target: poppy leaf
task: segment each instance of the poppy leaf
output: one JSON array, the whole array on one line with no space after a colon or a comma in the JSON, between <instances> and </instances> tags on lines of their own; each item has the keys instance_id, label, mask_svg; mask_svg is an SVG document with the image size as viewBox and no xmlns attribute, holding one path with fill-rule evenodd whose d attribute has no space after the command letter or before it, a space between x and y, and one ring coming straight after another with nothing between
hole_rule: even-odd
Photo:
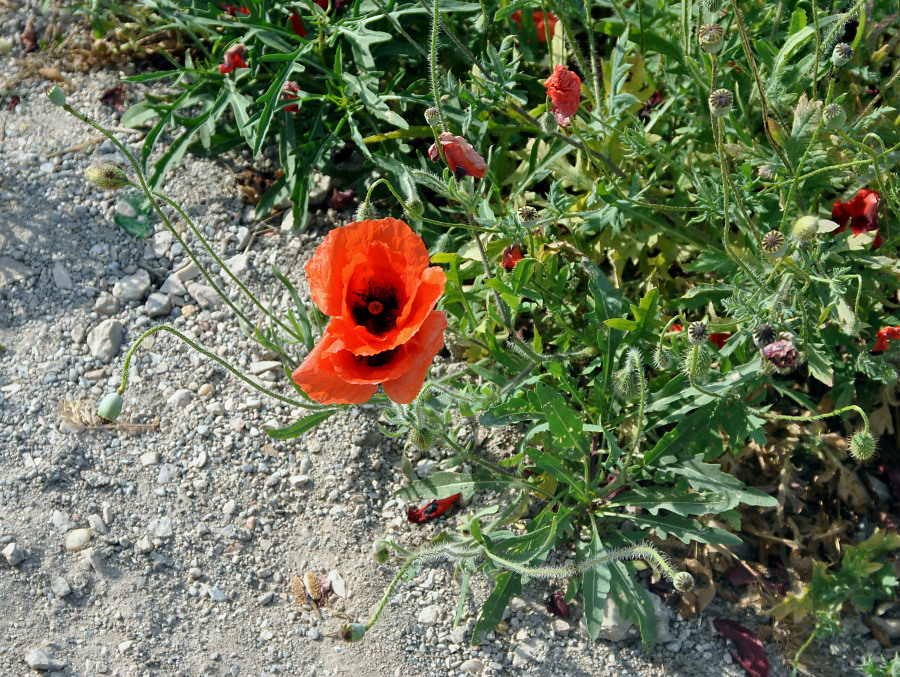
<instances>
[{"instance_id":1,"label":"poppy leaf","mask_svg":"<svg viewBox=\"0 0 900 677\"><path fill-rule=\"evenodd\" d=\"M127 234L140 238L146 238L149 233L149 208L142 194L122 194L117 197L114 220Z\"/></svg>"},{"instance_id":2,"label":"poppy leaf","mask_svg":"<svg viewBox=\"0 0 900 677\"><path fill-rule=\"evenodd\" d=\"M338 409L330 409L332 410L319 411L302 418L288 426L278 429L269 429L266 431L268 436L273 439L283 440L296 438L311 430L334 414Z\"/></svg>"},{"instance_id":3,"label":"poppy leaf","mask_svg":"<svg viewBox=\"0 0 900 677\"><path fill-rule=\"evenodd\" d=\"M472 635L471 642L472 646L478 645L491 630L502 620L503 614L511 598L521 592L521 579L519 574L507 571L500 574L493 590L483 606Z\"/></svg>"},{"instance_id":4,"label":"poppy leaf","mask_svg":"<svg viewBox=\"0 0 900 677\"><path fill-rule=\"evenodd\" d=\"M253 149L253 156L258 155L261 151L274 115L280 100L280 95L294 68L294 61L306 47L302 46L290 54L291 59L283 65L272 79L270 87L256 102L265 104L259 115L254 136L251 144L249 139L248 143Z\"/></svg>"},{"instance_id":5,"label":"poppy leaf","mask_svg":"<svg viewBox=\"0 0 900 677\"><path fill-rule=\"evenodd\" d=\"M582 428L583 422L580 415L570 406L560 392L539 382L536 388L536 392L545 416L550 427L550 431L561 445L569 448L578 446L582 437Z\"/></svg>"},{"instance_id":6,"label":"poppy leaf","mask_svg":"<svg viewBox=\"0 0 900 677\"><path fill-rule=\"evenodd\" d=\"M587 570L583 575L583 585L584 615L588 633L591 639L596 639L602 627L605 613L606 601L609 594L611 583L611 574L609 564L605 563ZM595 535L590 545L588 556L593 557L599 556L605 552L599 540Z\"/></svg>"}]
</instances>

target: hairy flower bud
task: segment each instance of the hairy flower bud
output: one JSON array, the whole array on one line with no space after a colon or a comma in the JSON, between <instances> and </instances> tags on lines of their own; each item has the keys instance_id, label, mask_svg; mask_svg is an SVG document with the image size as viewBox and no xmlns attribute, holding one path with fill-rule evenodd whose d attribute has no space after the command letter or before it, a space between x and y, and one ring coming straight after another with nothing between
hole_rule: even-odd
<instances>
[{"instance_id":1,"label":"hairy flower bud","mask_svg":"<svg viewBox=\"0 0 900 677\"><path fill-rule=\"evenodd\" d=\"M683 367L684 373L694 380L701 381L705 379L710 370L712 358L706 346L691 346L686 349L683 356Z\"/></svg>"},{"instance_id":2,"label":"hairy flower bud","mask_svg":"<svg viewBox=\"0 0 900 677\"><path fill-rule=\"evenodd\" d=\"M624 400L629 401L636 397L639 391L639 386L638 377L634 370L630 364L626 364L625 366L615 372L613 380L613 385L614 389Z\"/></svg>"},{"instance_id":3,"label":"hairy flower bud","mask_svg":"<svg viewBox=\"0 0 900 677\"><path fill-rule=\"evenodd\" d=\"M408 200L404 203L404 210L413 218L420 218L424 213L424 203L416 196L415 198Z\"/></svg>"},{"instance_id":4,"label":"hairy flower bud","mask_svg":"<svg viewBox=\"0 0 900 677\"><path fill-rule=\"evenodd\" d=\"M673 587L678 591L683 593L691 591L694 587L694 578L689 572L684 571L676 573L672 580Z\"/></svg>"},{"instance_id":5,"label":"hairy flower bud","mask_svg":"<svg viewBox=\"0 0 900 677\"><path fill-rule=\"evenodd\" d=\"M537 211L534 207L528 206L523 206L517 210L517 216L521 225L524 227L529 227L537 221L538 217Z\"/></svg>"},{"instance_id":6,"label":"hairy flower bud","mask_svg":"<svg viewBox=\"0 0 900 677\"><path fill-rule=\"evenodd\" d=\"M823 113L824 123L827 128L833 130L842 130L847 120L846 112L840 104L832 103L825 107Z\"/></svg>"},{"instance_id":7,"label":"hairy flower bud","mask_svg":"<svg viewBox=\"0 0 900 677\"><path fill-rule=\"evenodd\" d=\"M377 541L373 545L373 558L379 563L386 563L389 558L389 549L383 542Z\"/></svg>"},{"instance_id":8,"label":"hairy flower bud","mask_svg":"<svg viewBox=\"0 0 900 677\"><path fill-rule=\"evenodd\" d=\"M724 38L725 34L724 30L720 25L713 23L701 25L698 31L698 38L702 51L712 54L718 53L724 45Z\"/></svg>"},{"instance_id":9,"label":"hairy flower bud","mask_svg":"<svg viewBox=\"0 0 900 677\"><path fill-rule=\"evenodd\" d=\"M704 344L709 338L709 332L707 324L701 321L693 321L688 328L688 337L691 344L695 346Z\"/></svg>"},{"instance_id":10,"label":"hairy flower bud","mask_svg":"<svg viewBox=\"0 0 900 677\"><path fill-rule=\"evenodd\" d=\"M654 366L661 371L667 371L675 366L677 362L677 356L672 350L662 347L655 350L652 357Z\"/></svg>"},{"instance_id":11,"label":"hairy flower bud","mask_svg":"<svg viewBox=\"0 0 900 677\"><path fill-rule=\"evenodd\" d=\"M85 177L90 181L99 187L105 190L118 190L131 184L126 174L123 170L114 164L106 162L99 165L91 165L85 171Z\"/></svg>"},{"instance_id":12,"label":"hairy flower bud","mask_svg":"<svg viewBox=\"0 0 900 677\"><path fill-rule=\"evenodd\" d=\"M548 112L543 115L539 120L541 129L545 134L548 134L555 130L557 126L556 118Z\"/></svg>"},{"instance_id":13,"label":"hairy flower bud","mask_svg":"<svg viewBox=\"0 0 900 677\"><path fill-rule=\"evenodd\" d=\"M871 434L867 432L859 431L851 437L849 445L849 452L852 458L859 462L865 462L871 459L875 453L875 441Z\"/></svg>"},{"instance_id":14,"label":"hairy flower bud","mask_svg":"<svg viewBox=\"0 0 900 677\"><path fill-rule=\"evenodd\" d=\"M365 625L358 623L348 623L344 627L342 636L345 642L356 642L361 640L365 637L366 630Z\"/></svg>"},{"instance_id":15,"label":"hairy flower bud","mask_svg":"<svg viewBox=\"0 0 900 677\"><path fill-rule=\"evenodd\" d=\"M732 92L727 89L717 89L710 94L709 99L709 103L710 111L713 117L726 117L730 112L732 108L734 100Z\"/></svg>"},{"instance_id":16,"label":"hairy flower bud","mask_svg":"<svg viewBox=\"0 0 900 677\"><path fill-rule=\"evenodd\" d=\"M771 230L762 237L760 244L762 251L767 255L773 258L779 258L785 254L787 250L787 240L783 233L777 230Z\"/></svg>"},{"instance_id":17,"label":"hairy flower bud","mask_svg":"<svg viewBox=\"0 0 900 677\"><path fill-rule=\"evenodd\" d=\"M438 109L434 107L430 107L425 110L424 116L428 125L431 127L436 127L440 122L440 114Z\"/></svg>"},{"instance_id":18,"label":"hairy flower bud","mask_svg":"<svg viewBox=\"0 0 900 677\"><path fill-rule=\"evenodd\" d=\"M109 423L115 421L120 414L123 406L123 398L117 391L106 395L101 401L98 407L97 414L103 421Z\"/></svg>"},{"instance_id":19,"label":"hairy flower bud","mask_svg":"<svg viewBox=\"0 0 900 677\"><path fill-rule=\"evenodd\" d=\"M769 324L761 323L752 330L752 334L754 343L758 349L761 349L775 341L776 337L776 333L773 327Z\"/></svg>"},{"instance_id":20,"label":"hairy flower bud","mask_svg":"<svg viewBox=\"0 0 900 677\"><path fill-rule=\"evenodd\" d=\"M853 58L853 49L846 43L837 43L834 48L831 59L834 65L840 67L845 65Z\"/></svg>"},{"instance_id":21,"label":"hairy flower bud","mask_svg":"<svg viewBox=\"0 0 900 677\"><path fill-rule=\"evenodd\" d=\"M57 86L51 86L46 89L45 93L53 105L60 107L64 106L66 103L66 98L65 94L61 88Z\"/></svg>"},{"instance_id":22,"label":"hairy flower bud","mask_svg":"<svg viewBox=\"0 0 900 677\"><path fill-rule=\"evenodd\" d=\"M791 237L796 241L800 243L806 244L815 240L818 233L818 226L819 220L817 216L808 215L800 218L794 223L791 233Z\"/></svg>"},{"instance_id":23,"label":"hairy flower bud","mask_svg":"<svg viewBox=\"0 0 900 677\"><path fill-rule=\"evenodd\" d=\"M374 209L368 201L364 200L358 207L356 212L355 221L360 221L373 220L377 218L377 215Z\"/></svg>"}]
</instances>

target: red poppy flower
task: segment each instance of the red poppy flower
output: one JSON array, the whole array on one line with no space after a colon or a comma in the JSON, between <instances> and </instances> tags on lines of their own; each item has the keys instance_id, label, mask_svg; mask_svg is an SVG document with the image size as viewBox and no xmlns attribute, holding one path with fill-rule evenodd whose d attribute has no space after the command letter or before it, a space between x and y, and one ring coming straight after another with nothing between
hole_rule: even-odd
<instances>
[{"instance_id":1,"label":"red poppy flower","mask_svg":"<svg viewBox=\"0 0 900 677\"><path fill-rule=\"evenodd\" d=\"M551 110L560 126L565 127L569 126L571 117L576 113L580 105L581 87L581 81L578 75L557 63L553 74L545 82L547 93L552 102Z\"/></svg>"},{"instance_id":2,"label":"red poppy flower","mask_svg":"<svg viewBox=\"0 0 900 677\"><path fill-rule=\"evenodd\" d=\"M547 33L544 20L545 15L543 11L539 9L533 12L532 19L536 29L538 41L542 43L547 42ZM555 33L555 26L558 21L557 17L551 13L547 13L549 29L549 35L551 39ZM522 10L518 10L511 15L510 19L517 23L520 28L522 27Z\"/></svg>"},{"instance_id":3,"label":"red poppy flower","mask_svg":"<svg viewBox=\"0 0 900 677\"><path fill-rule=\"evenodd\" d=\"M294 81L288 81L284 85L280 99L296 99L300 98L295 94L300 91L299 87ZM291 104L284 107L284 110L288 112L297 112L299 109L299 104Z\"/></svg>"},{"instance_id":4,"label":"red poppy flower","mask_svg":"<svg viewBox=\"0 0 900 677\"><path fill-rule=\"evenodd\" d=\"M884 327L877 332L877 337L876 344L872 351L871 351L873 355L879 355L884 353L887 349L887 345L888 341L900 338L900 326L894 326L892 327Z\"/></svg>"},{"instance_id":5,"label":"red poppy flower","mask_svg":"<svg viewBox=\"0 0 900 677\"><path fill-rule=\"evenodd\" d=\"M861 189L853 199L843 204L839 198L835 203L831 215L831 219L839 224L839 228L834 232L842 232L849 226L855 235L879 230L878 207L880 196L876 190ZM883 242L882 235L878 232L872 246L879 247Z\"/></svg>"},{"instance_id":6,"label":"red poppy flower","mask_svg":"<svg viewBox=\"0 0 900 677\"><path fill-rule=\"evenodd\" d=\"M243 60L246 53L246 46L242 43L237 43L226 51L223 62L219 67L220 74L228 74L237 68L249 68L249 65Z\"/></svg>"},{"instance_id":7,"label":"red poppy flower","mask_svg":"<svg viewBox=\"0 0 900 677\"><path fill-rule=\"evenodd\" d=\"M732 335L729 333L712 333L709 338L710 342L714 344L720 349L724 348L724 346L727 340Z\"/></svg>"},{"instance_id":8,"label":"red poppy flower","mask_svg":"<svg viewBox=\"0 0 900 677\"><path fill-rule=\"evenodd\" d=\"M456 136L448 132L442 132L439 137L440 143L450 169L458 175L470 175L476 178L483 178L486 172L487 165L483 157L479 155L472 145L467 142L463 137ZM435 142L429 149L429 156L432 161L439 161L440 155Z\"/></svg>"},{"instance_id":9,"label":"red poppy flower","mask_svg":"<svg viewBox=\"0 0 900 677\"><path fill-rule=\"evenodd\" d=\"M409 509L407 512L407 518L410 523L420 523L436 517L444 513L460 498L461 494L458 493L447 498L434 500L423 507L419 509Z\"/></svg>"},{"instance_id":10,"label":"red poppy flower","mask_svg":"<svg viewBox=\"0 0 900 677\"><path fill-rule=\"evenodd\" d=\"M223 4L223 9L227 14L231 16L235 16L239 13L246 15L249 15L250 13L249 9L245 6L237 7L233 5L229 4Z\"/></svg>"},{"instance_id":11,"label":"red poppy flower","mask_svg":"<svg viewBox=\"0 0 900 677\"><path fill-rule=\"evenodd\" d=\"M518 262L523 259L518 240L512 245L508 245L503 251L501 264L503 268L509 271L513 270Z\"/></svg>"},{"instance_id":12,"label":"red poppy flower","mask_svg":"<svg viewBox=\"0 0 900 677\"><path fill-rule=\"evenodd\" d=\"M445 313L433 310L444 289L446 277L441 267L429 267L429 256L423 241L402 221L386 218L351 223L328 234L306 267L312 299L321 310L332 318L323 338L293 375L294 381L311 397L322 403L359 403L369 399L380 383L391 400L401 403L410 403L420 390L432 360L443 344L442 332L446 327Z\"/></svg>"},{"instance_id":13,"label":"red poppy flower","mask_svg":"<svg viewBox=\"0 0 900 677\"><path fill-rule=\"evenodd\" d=\"M292 29L300 38L305 38L307 34L304 24L303 24L299 15L296 10L292 10L289 19Z\"/></svg>"}]
</instances>

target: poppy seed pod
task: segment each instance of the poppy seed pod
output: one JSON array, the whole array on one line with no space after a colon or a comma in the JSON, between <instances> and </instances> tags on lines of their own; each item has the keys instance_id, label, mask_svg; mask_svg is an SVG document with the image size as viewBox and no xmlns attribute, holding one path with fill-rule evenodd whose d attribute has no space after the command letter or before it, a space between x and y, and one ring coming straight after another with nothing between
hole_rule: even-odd
<instances>
[{"instance_id":1,"label":"poppy seed pod","mask_svg":"<svg viewBox=\"0 0 900 677\"><path fill-rule=\"evenodd\" d=\"M846 43L837 43L834 48L831 59L834 65L840 67L845 65L853 58L853 49Z\"/></svg>"},{"instance_id":2,"label":"poppy seed pod","mask_svg":"<svg viewBox=\"0 0 900 677\"><path fill-rule=\"evenodd\" d=\"M724 30L720 25L713 23L701 25L698 31L698 37L701 49L705 52L711 54L718 53L724 45Z\"/></svg>"},{"instance_id":3,"label":"poppy seed pod","mask_svg":"<svg viewBox=\"0 0 900 677\"><path fill-rule=\"evenodd\" d=\"M97 414L104 422L110 423L116 420L120 414L123 406L123 398L117 391L106 395L101 401L98 407Z\"/></svg>"},{"instance_id":4,"label":"poppy seed pod","mask_svg":"<svg viewBox=\"0 0 900 677\"><path fill-rule=\"evenodd\" d=\"M810 215L806 215L798 219L792 227L791 236L795 241L805 244L814 241L818 233L818 217Z\"/></svg>"},{"instance_id":5,"label":"poppy seed pod","mask_svg":"<svg viewBox=\"0 0 900 677\"><path fill-rule=\"evenodd\" d=\"M517 216L520 223L523 227L529 227L537 221L538 217L537 211L534 207L528 206L523 206L517 210Z\"/></svg>"},{"instance_id":6,"label":"poppy seed pod","mask_svg":"<svg viewBox=\"0 0 900 677\"><path fill-rule=\"evenodd\" d=\"M752 334L754 343L758 349L762 349L767 345L774 342L776 338L776 333L773 327L769 324L761 323L752 330Z\"/></svg>"},{"instance_id":7,"label":"poppy seed pod","mask_svg":"<svg viewBox=\"0 0 900 677\"><path fill-rule=\"evenodd\" d=\"M118 190L131 184L127 176L123 170L117 166L111 163L104 163L99 165L91 165L85 171L85 176L88 180L104 190Z\"/></svg>"},{"instance_id":8,"label":"poppy seed pod","mask_svg":"<svg viewBox=\"0 0 900 677\"><path fill-rule=\"evenodd\" d=\"M709 338L709 333L708 326L703 321L693 321L688 328L688 335L690 343L695 346L704 344Z\"/></svg>"},{"instance_id":9,"label":"poppy seed pod","mask_svg":"<svg viewBox=\"0 0 900 677\"><path fill-rule=\"evenodd\" d=\"M712 92L709 98L709 105L712 117L727 117L733 107L734 98L731 90L724 89L718 89Z\"/></svg>"},{"instance_id":10,"label":"poppy seed pod","mask_svg":"<svg viewBox=\"0 0 900 677\"><path fill-rule=\"evenodd\" d=\"M60 107L64 106L66 103L66 97L62 89L57 86L53 86L46 89L45 92L47 96L53 105Z\"/></svg>"},{"instance_id":11,"label":"poppy seed pod","mask_svg":"<svg viewBox=\"0 0 900 677\"><path fill-rule=\"evenodd\" d=\"M775 258L779 258L785 254L787 250L787 240L782 232L775 230L771 230L762 237L760 245L763 252L768 256Z\"/></svg>"},{"instance_id":12,"label":"poppy seed pod","mask_svg":"<svg viewBox=\"0 0 900 677\"><path fill-rule=\"evenodd\" d=\"M825 107L823 113L824 123L827 128L833 130L839 130L843 128L847 120L846 112L840 104L832 103Z\"/></svg>"},{"instance_id":13,"label":"poppy seed pod","mask_svg":"<svg viewBox=\"0 0 900 677\"><path fill-rule=\"evenodd\" d=\"M683 593L691 591L694 587L694 578L689 572L684 571L676 573L672 580L673 587L678 591Z\"/></svg>"},{"instance_id":14,"label":"poppy seed pod","mask_svg":"<svg viewBox=\"0 0 900 677\"><path fill-rule=\"evenodd\" d=\"M434 107L430 107L426 109L424 114L427 124L431 127L435 127L439 124L440 120L440 114L438 109Z\"/></svg>"},{"instance_id":15,"label":"poppy seed pod","mask_svg":"<svg viewBox=\"0 0 900 677\"><path fill-rule=\"evenodd\" d=\"M366 630L365 625L358 623L347 623L344 627L342 635L345 642L356 642L361 640L365 637Z\"/></svg>"},{"instance_id":16,"label":"poppy seed pod","mask_svg":"<svg viewBox=\"0 0 900 677\"><path fill-rule=\"evenodd\" d=\"M864 462L869 460L875 455L875 441L871 434L867 432L859 431L851 437L849 445L849 453L857 462Z\"/></svg>"}]
</instances>

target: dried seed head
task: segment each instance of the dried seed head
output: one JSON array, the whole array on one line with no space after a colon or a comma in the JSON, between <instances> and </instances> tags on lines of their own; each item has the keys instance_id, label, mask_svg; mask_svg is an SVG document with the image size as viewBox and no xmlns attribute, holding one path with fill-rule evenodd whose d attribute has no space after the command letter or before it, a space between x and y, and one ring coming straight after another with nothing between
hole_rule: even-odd
<instances>
[{"instance_id":1,"label":"dried seed head","mask_svg":"<svg viewBox=\"0 0 900 677\"><path fill-rule=\"evenodd\" d=\"M787 250L787 240L783 233L777 230L771 230L762 236L760 245L763 252L767 255L773 258L779 258L785 254Z\"/></svg>"},{"instance_id":2,"label":"dried seed head","mask_svg":"<svg viewBox=\"0 0 900 677\"><path fill-rule=\"evenodd\" d=\"M118 190L131 184L126 174L123 170L114 164L106 162L99 165L91 165L85 171L85 177L90 181L99 187L105 190Z\"/></svg>"},{"instance_id":3,"label":"dried seed head","mask_svg":"<svg viewBox=\"0 0 900 677\"><path fill-rule=\"evenodd\" d=\"M439 124L440 120L440 114L438 109L434 107L430 107L426 109L424 114L427 124L431 127L435 127Z\"/></svg>"},{"instance_id":4,"label":"dried seed head","mask_svg":"<svg viewBox=\"0 0 900 677\"><path fill-rule=\"evenodd\" d=\"M728 115L732 108L734 100L732 92L726 89L717 89L710 94L709 103L711 114L715 117L724 117Z\"/></svg>"},{"instance_id":5,"label":"dried seed head","mask_svg":"<svg viewBox=\"0 0 900 677\"><path fill-rule=\"evenodd\" d=\"M859 462L865 462L871 459L875 453L875 441L871 434L867 432L859 431L851 437L849 445L849 451L852 458Z\"/></svg>"},{"instance_id":6,"label":"dried seed head","mask_svg":"<svg viewBox=\"0 0 900 677\"><path fill-rule=\"evenodd\" d=\"M698 37L701 49L707 53L714 54L719 52L723 47L725 34L724 30L720 25L713 23L701 25L698 31Z\"/></svg>"},{"instance_id":7,"label":"dried seed head","mask_svg":"<svg viewBox=\"0 0 900 677\"><path fill-rule=\"evenodd\" d=\"M537 211L534 207L528 206L523 206L517 210L517 216L521 225L524 227L529 227L537 221L538 217Z\"/></svg>"},{"instance_id":8,"label":"dried seed head","mask_svg":"<svg viewBox=\"0 0 900 677\"><path fill-rule=\"evenodd\" d=\"M298 577L295 577L292 582L292 592L294 596L295 603L299 605L305 603L307 594L305 586L302 579Z\"/></svg>"},{"instance_id":9,"label":"dried seed head","mask_svg":"<svg viewBox=\"0 0 900 677\"><path fill-rule=\"evenodd\" d=\"M688 328L688 337L691 344L695 346L704 344L709 338L709 332L707 324L701 321L693 321Z\"/></svg>"},{"instance_id":10,"label":"dried seed head","mask_svg":"<svg viewBox=\"0 0 900 677\"><path fill-rule=\"evenodd\" d=\"M788 373L795 368L799 360L799 353L792 340L780 339L765 346L761 349L761 353L769 362L775 366L779 373Z\"/></svg>"},{"instance_id":11,"label":"dried seed head","mask_svg":"<svg viewBox=\"0 0 900 677\"><path fill-rule=\"evenodd\" d=\"M843 129L847 118L845 109L840 104L832 103L825 107L823 113L824 123L827 128L833 130L839 130Z\"/></svg>"},{"instance_id":12,"label":"dried seed head","mask_svg":"<svg viewBox=\"0 0 900 677\"><path fill-rule=\"evenodd\" d=\"M321 600L323 595L318 576L311 572L306 572L303 579L303 583L307 594L313 601L318 602Z\"/></svg>"},{"instance_id":13,"label":"dried seed head","mask_svg":"<svg viewBox=\"0 0 900 677\"><path fill-rule=\"evenodd\" d=\"M761 323L752 330L752 334L754 341L754 343L758 349L761 349L775 341L776 337L776 333L773 327L769 324Z\"/></svg>"},{"instance_id":14,"label":"dried seed head","mask_svg":"<svg viewBox=\"0 0 900 677\"><path fill-rule=\"evenodd\" d=\"M115 421L120 414L123 406L123 398L117 391L106 395L100 403L98 407L97 414L104 422L109 423Z\"/></svg>"},{"instance_id":15,"label":"dried seed head","mask_svg":"<svg viewBox=\"0 0 900 677\"><path fill-rule=\"evenodd\" d=\"M791 233L791 237L799 243L806 244L815 240L819 230L818 226L819 220L817 216L808 215L800 218L794 223Z\"/></svg>"},{"instance_id":16,"label":"dried seed head","mask_svg":"<svg viewBox=\"0 0 900 677\"><path fill-rule=\"evenodd\" d=\"M837 43L834 48L831 59L834 65L840 67L845 65L853 58L853 49L846 43Z\"/></svg>"},{"instance_id":17,"label":"dried seed head","mask_svg":"<svg viewBox=\"0 0 900 677\"><path fill-rule=\"evenodd\" d=\"M706 346L691 346L686 349L683 356L683 369L684 373L694 380L701 381L705 379L710 370L712 358Z\"/></svg>"},{"instance_id":18,"label":"dried seed head","mask_svg":"<svg viewBox=\"0 0 900 677\"><path fill-rule=\"evenodd\" d=\"M672 580L672 582L674 587L677 591L682 593L691 591L694 587L694 579L692 575L685 571L676 573Z\"/></svg>"}]
</instances>

